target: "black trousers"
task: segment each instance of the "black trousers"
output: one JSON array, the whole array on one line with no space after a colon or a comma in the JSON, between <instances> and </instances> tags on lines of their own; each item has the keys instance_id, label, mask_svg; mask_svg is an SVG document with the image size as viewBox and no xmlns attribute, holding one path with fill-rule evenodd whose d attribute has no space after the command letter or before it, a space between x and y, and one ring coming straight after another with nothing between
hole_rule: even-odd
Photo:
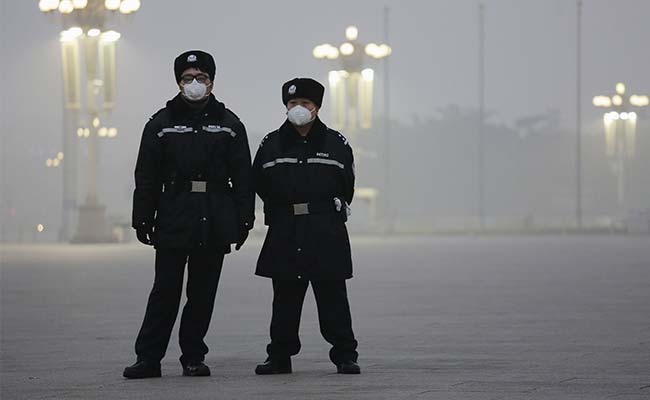
<instances>
[{"instance_id":1,"label":"black trousers","mask_svg":"<svg viewBox=\"0 0 650 400\"><path fill-rule=\"evenodd\" d=\"M187 300L182 312L179 339L182 355L180 361L184 365L191 361L203 361L208 351L208 347L203 340L208 330L213 310L216 293L224 258L223 249L207 249L187 250L158 248L156 252L155 265L155 279L149 298L143 323L135 343L135 349L138 359L158 364L165 355L179 308L181 298L185 266L187 263L188 275L186 292Z\"/></svg>"},{"instance_id":2,"label":"black trousers","mask_svg":"<svg viewBox=\"0 0 650 400\"><path fill-rule=\"evenodd\" d=\"M321 333L325 340L333 346L329 353L330 359L333 363L338 364L344 361L357 361L358 355L356 349L358 344L354 336L345 280L333 280L329 281L315 281L311 282L317 305ZM300 351L301 345L299 338L299 327L303 303L309 281L301 280L281 280L273 279L273 287L274 293L272 319L270 328L271 342L267 347L267 352L270 358L285 358L295 355Z\"/></svg>"}]
</instances>

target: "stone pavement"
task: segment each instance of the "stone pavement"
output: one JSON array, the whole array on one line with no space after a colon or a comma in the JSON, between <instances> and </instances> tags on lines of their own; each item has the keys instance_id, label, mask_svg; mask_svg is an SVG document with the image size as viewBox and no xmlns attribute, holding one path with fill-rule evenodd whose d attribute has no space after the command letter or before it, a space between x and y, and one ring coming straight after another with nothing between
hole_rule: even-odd
<instances>
[{"instance_id":1,"label":"stone pavement","mask_svg":"<svg viewBox=\"0 0 650 400\"><path fill-rule=\"evenodd\" d=\"M254 366L265 358L271 297L270 281L252 275L261 243L257 237L226 259L207 343L211 350L206 359L214 375L208 378L181 377L176 329L163 364L163 378L130 382L120 377L123 367L134 362L133 347L153 278L153 250L140 245L2 245L0 399L444 399L650 399L650 237L596 236L456 237L353 237L355 278L348 282L355 332L358 338L362 376L340 376L328 360L328 346L320 336L312 292L307 295L301 329L303 350L294 360L294 374L262 377L253 374Z\"/></svg>"}]
</instances>

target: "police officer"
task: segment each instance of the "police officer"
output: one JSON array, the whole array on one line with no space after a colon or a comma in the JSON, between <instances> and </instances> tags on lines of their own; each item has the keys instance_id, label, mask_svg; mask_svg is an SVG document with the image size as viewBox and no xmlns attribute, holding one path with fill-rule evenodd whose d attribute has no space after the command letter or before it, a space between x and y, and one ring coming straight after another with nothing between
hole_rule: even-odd
<instances>
[{"instance_id":1,"label":"police officer","mask_svg":"<svg viewBox=\"0 0 650 400\"><path fill-rule=\"evenodd\" d=\"M290 357L298 353L301 346L298 334L302 307L307 288L311 282L317 304L321 334L331 345L330 358L337 368L338 373L359 374L357 343L353 333L345 280L352 277L352 265L349 239L345 224L354 190L354 167L352 150L346 139L339 133L327 127L318 117L325 88L315 80L307 78L296 78L282 85L282 100L287 109L287 119L280 128L264 137L252 165L256 192L264 202L265 223L269 227L257 264L256 275L272 278L274 293L270 331L271 341L267 348L268 357L264 363L257 366L255 372L262 375L292 372Z\"/></svg>"},{"instance_id":2,"label":"police officer","mask_svg":"<svg viewBox=\"0 0 650 400\"><path fill-rule=\"evenodd\" d=\"M180 92L149 120L144 129L135 170L135 186L132 223L141 242L155 247L155 280L149 298L143 323L135 344L137 363L124 369L125 378L161 377L160 362L166 351L180 303L185 265L188 269L187 300L182 313L179 338L182 355L180 359L184 376L209 376L211 371L203 362L208 349L204 340L210 321L224 256L235 242L237 251L243 244L254 221L254 195L251 176L251 159L246 131L240 119L211 94L216 68L213 57L204 51L193 50L181 54L174 62L175 76Z\"/></svg>"}]
</instances>

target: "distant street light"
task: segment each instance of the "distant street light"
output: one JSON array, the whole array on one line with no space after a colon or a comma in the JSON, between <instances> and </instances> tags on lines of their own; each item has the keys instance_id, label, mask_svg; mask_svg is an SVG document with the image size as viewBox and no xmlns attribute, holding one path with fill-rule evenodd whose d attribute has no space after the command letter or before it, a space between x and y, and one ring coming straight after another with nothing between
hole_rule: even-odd
<instances>
[{"instance_id":1,"label":"distant street light","mask_svg":"<svg viewBox=\"0 0 650 400\"><path fill-rule=\"evenodd\" d=\"M107 11L118 11L123 14L129 14L139 10L141 4L141 0L107 0L103 1L99 0L40 0L38 4L40 11L47 13L55 11L65 15L71 14L76 11L80 12L89 9L94 12L101 8Z\"/></svg>"},{"instance_id":2,"label":"distant street light","mask_svg":"<svg viewBox=\"0 0 650 400\"><path fill-rule=\"evenodd\" d=\"M64 159L64 153L62 152L58 152L56 156L52 158L48 158L46 161L46 167L50 168L54 168L59 167L61 163Z\"/></svg>"},{"instance_id":3,"label":"distant street light","mask_svg":"<svg viewBox=\"0 0 650 400\"><path fill-rule=\"evenodd\" d=\"M116 44L120 37L120 33L106 28L107 22L112 16L122 14L132 14L141 8L141 0L40 0L38 4L40 10L46 14L60 13L65 28L60 34L64 87L64 152L70 159L65 163L63 177L64 185L63 220L60 238L64 240L70 239L71 214L76 208L76 151L78 137L87 139L88 151L87 164L85 170L87 174L87 193L84 204L79 209L79 225L74 240L81 242L102 242L111 240L109 231L105 225L104 213L106 208L98 200L97 181L99 161L99 137L113 138L117 136L117 128L102 125L101 120L105 119L115 106L116 96ZM52 159L51 166L63 160Z\"/></svg>"},{"instance_id":4,"label":"distant street light","mask_svg":"<svg viewBox=\"0 0 650 400\"><path fill-rule=\"evenodd\" d=\"M624 208L625 198L626 160L634 157L636 150L636 128L638 116L633 107L640 108L648 106L650 102L650 98L645 95L635 95L627 96L624 83L617 83L616 92L612 97L601 95L595 96L592 101L594 106L609 109L604 114L603 118L606 137L606 153L612 160L614 170L617 176L618 184L618 203L620 208Z\"/></svg>"},{"instance_id":5,"label":"distant street light","mask_svg":"<svg viewBox=\"0 0 650 400\"><path fill-rule=\"evenodd\" d=\"M360 129L369 129L372 124L372 107L374 71L365 65L369 59L381 59L389 56L393 50L386 44L378 44L374 43L364 44L358 41L358 28L354 26L348 26L345 31L346 41L337 47L327 43L314 47L312 54L316 59L339 60L337 68L329 72L329 80L330 97L332 101L332 108L333 126L338 129L343 129L350 134L356 133Z\"/></svg>"}]
</instances>

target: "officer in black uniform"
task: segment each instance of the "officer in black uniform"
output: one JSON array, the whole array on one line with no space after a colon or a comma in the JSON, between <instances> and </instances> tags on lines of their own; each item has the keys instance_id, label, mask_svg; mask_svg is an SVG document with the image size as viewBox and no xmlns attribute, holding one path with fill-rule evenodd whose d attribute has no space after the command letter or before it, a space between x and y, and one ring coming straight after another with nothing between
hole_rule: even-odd
<instances>
[{"instance_id":1,"label":"officer in black uniform","mask_svg":"<svg viewBox=\"0 0 650 400\"><path fill-rule=\"evenodd\" d=\"M242 246L254 221L254 192L252 187L251 158L246 131L240 119L211 94L216 68L213 56L202 51L195 50L182 53L174 62L175 76L180 92L149 120L144 129L135 170L135 185L132 223L141 242L156 247L155 278L143 323L135 344L137 362L123 371L126 378L161 377L160 362L166 351L180 303L185 265L188 269L187 300L182 313L179 338L182 355L180 359L185 376L209 376L211 371L203 362L208 349L204 340L210 322L224 255L230 252L230 245L235 243L237 251Z\"/></svg>"},{"instance_id":2,"label":"officer in black uniform","mask_svg":"<svg viewBox=\"0 0 650 400\"><path fill-rule=\"evenodd\" d=\"M317 304L321 334L331 345L330 358L337 368L338 373L359 374L357 346L353 331L345 281L352 277L352 265L349 239L345 224L354 192L354 166L352 149L345 138L339 133L327 127L317 116L322 103L324 87L314 79L297 78L283 84L282 98L287 110L287 119L281 127L264 138L257 152L253 165L255 190L264 203L265 223L268 229L256 270L257 275L272 278L274 297L270 330L271 342L267 347L268 358L254 370L261 375L292 372L290 357L298 353L301 345L298 334L302 307L307 288L311 282Z\"/></svg>"}]
</instances>

